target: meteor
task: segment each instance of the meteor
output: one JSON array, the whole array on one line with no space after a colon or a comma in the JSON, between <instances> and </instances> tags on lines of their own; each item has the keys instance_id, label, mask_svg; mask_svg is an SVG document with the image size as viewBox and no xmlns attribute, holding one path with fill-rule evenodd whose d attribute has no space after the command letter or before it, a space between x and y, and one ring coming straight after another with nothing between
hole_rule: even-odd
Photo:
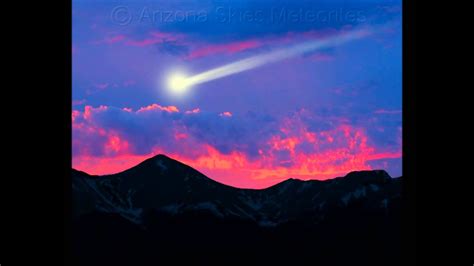
<instances>
[{"instance_id":1,"label":"meteor","mask_svg":"<svg viewBox=\"0 0 474 266\"><path fill-rule=\"evenodd\" d=\"M288 47L272 51L267 53L254 56L231 63L219 67L188 77L182 74L176 73L170 76L168 80L168 86L170 90L176 94L182 94L193 85L204 83L213 80L259 67L271 63L279 61L305 53L321 49L338 46L349 41L363 37L369 34L368 30L361 29L348 32L321 40L317 40L309 41Z\"/></svg>"}]
</instances>

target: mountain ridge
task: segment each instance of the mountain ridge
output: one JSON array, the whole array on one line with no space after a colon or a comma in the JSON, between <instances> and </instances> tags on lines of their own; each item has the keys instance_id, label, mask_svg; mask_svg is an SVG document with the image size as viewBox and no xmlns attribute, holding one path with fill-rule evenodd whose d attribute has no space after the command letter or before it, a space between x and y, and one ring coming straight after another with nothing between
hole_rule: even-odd
<instances>
[{"instance_id":1,"label":"mountain ridge","mask_svg":"<svg viewBox=\"0 0 474 266\"><path fill-rule=\"evenodd\" d=\"M263 224L277 224L290 220L295 219L309 211L321 211L324 205L329 203L335 206L345 206L350 202L366 196L377 197L381 201L385 200L383 191L392 186L396 186L399 182L383 170L361 171L350 172L346 176L325 180L304 180L289 178L270 187L258 189L237 188L223 184L208 177L189 166L164 155L156 155L131 168L116 174L99 176L92 176L82 171L72 170L74 194L77 199L79 214L99 210L111 213L118 213L135 222L140 223L140 212L147 209L162 210L167 210L174 214L183 212L196 211L207 211L218 217L225 218L235 218L254 221Z\"/></svg>"},{"instance_id":2,"label":"mountain ridge","mask_svg":"<svg viewBox=\"0 0 474 266\"><path fill-rule=\"evenodd\" d=\"M267 187L259 188L243 188L237 187L220 182L206 176L202 173L195 169L190 166L183 163L164 154L157 154L141 162L136 165L122 171L115 173L111 174L99 175L90 174L84 171L72 168L73 173L78 172L75 174L82 175L86 174L90 177L108 177L122 174L139 169L139 168L151 163L155 160L168 160L172 162L177 163L183 166L191 169L195 171L209 179L220 184L231 187L239 189L252 190L264 190L283 183L288 182L311 182L315 181L324 182L324 181L342 178L349 178L366 173L373 173L379 176L384 176L390 178L401 178L399 177L391 177L384 169L363 170L349 171L346 175L342 176L338 176L322 180L316 179L310 179L306 180L298 178L293 177L289 177L286 179L274 184Z\"/></svg>"},{"instance_id":3,"label":"mountain ridge","mask_svg":"<svg viewBox=\"0 0 474 266\"><path fill-rule=\"evenodd\" d=\"M306 260L323 265L380 265L395 265L400 242L401 192L402 178L392 178L383 170L352 172L343 177L326 180L304 180L289 178L265 189L242 189L222 184L207 177L195 169L161 154L150 158L134 167L116 174L100 176L92 176L72 168L74 244L74 253L80 265L151 265L168 260L177 263L184 259L183 254L190 254L197 260L196 265L220 265L228 258L241 259L243 263L255 262L277 264L285 260L294 265L306 265ZM237 258L234 251L239 251ZM211 256L209 250L215 251Z\"/></svg>"}]
</instances>

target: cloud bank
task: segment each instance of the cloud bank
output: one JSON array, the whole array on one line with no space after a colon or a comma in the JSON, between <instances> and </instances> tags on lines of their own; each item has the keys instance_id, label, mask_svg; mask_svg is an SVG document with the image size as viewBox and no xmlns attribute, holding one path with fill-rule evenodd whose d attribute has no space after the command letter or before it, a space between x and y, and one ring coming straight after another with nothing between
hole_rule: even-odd
<instances>
[{"instance_id":1,"label":"cloud bank","mask_svg":"<svg viewBox=\"0 0 474 266\"><path fill-rule=\"evenodd\" d=\"M180 110L175 106L162 106L157 103L136 109L101 106L97 107L85 106L83 111L76 110L72 112L73 130L73 167L94 174L109 174L124 170L151 156L162 153L192 166L215 180L234 186L259 188L268 186L289 178L312 179L325 179L343 175L350 171L372 169L381 163L401 159L401 152L395 148L390 149L376 146L363 127L351 125L345 119L339 118L320 120L307 110L302 109L283 117L272 117L267 115L251 113L240 115L233 114L227 111L216 113L203 112L198 108L191 110Z\"/></svg>"}]
</instances>

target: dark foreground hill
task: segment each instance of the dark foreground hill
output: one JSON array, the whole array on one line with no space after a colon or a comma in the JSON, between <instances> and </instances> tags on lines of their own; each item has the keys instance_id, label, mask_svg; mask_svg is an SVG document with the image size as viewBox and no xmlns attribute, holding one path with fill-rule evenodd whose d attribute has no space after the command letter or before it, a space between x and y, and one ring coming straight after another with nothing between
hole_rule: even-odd
<instances>
[{"instance_id":1,"label":"dark foreground hill","mask_svg":"<svg viewBox=\"0 0 474 266\"><path fill-rule=\"evenodd\" d=\"M257 264L320 265L400 265L401 178L391 178L384 170L352 172L344 177L323 181L305 181L290 179L263 190L240 189L224 185L210 179L188 166L160 154L124 172L106 176L92 176L72 169L73 203L73 257L78 265L173 265L186 262L195 265Z\"/></svg>"}]
</instances>

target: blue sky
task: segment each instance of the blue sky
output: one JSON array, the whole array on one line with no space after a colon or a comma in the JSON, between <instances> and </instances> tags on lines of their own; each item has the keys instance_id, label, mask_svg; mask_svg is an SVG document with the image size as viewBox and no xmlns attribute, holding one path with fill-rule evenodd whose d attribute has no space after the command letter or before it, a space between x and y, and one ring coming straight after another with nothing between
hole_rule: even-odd
<instances>
[{"instance_id":1,"label":"blue sky","mask_svg":"<svg viewBox=\"0 0 474 266\"><path fill-rule=\"evenodd\" d=\"M344 175L347 171L384 168L393 176L401 175L401 131L402 87L401 1L158 1L138 2L73 0L73 167L92 173L103 174L122 170L154 154L163 153L189 164L220 182L242 187L263 187L290 177L305 179L323 179ZM360 28L370 29L367 36L339 45L309 52L243 72L193 86L181 97L171 96L165 80L175 72L193 75L242 59L309 41L325 40Z\"/></svg>"}]
</instances>

